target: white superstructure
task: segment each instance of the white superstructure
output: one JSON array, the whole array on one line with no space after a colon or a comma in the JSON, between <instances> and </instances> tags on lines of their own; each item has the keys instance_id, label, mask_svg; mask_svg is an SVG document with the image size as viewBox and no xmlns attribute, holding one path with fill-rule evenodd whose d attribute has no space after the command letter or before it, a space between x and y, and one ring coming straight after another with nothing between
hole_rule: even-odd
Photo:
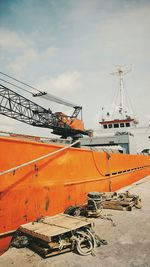
<instances>
[{"instance_id":1,"label":"white superstructure","mask_svg":"<svg viewBox=\"0 0 150 267\"><path fill-rule=\"evenodd\" d=\"M94 137L91 143L94 147L94 144L98 145L107 146L111 144L113 147L113 141L116 147L116 144L121 145L126 148L126 153L130 153L134 154L137 153L141 153L142 150L146 149L150 149L150 126L144 127L139 127L138 119L137 121L130 99L128 97L124 87L124 82L123 78L127 73L131 71L131 67L123 66L118 65L115 72L110 74L118 76L119 80L118 89L114 98L113 107L112 111L105 111L102 107L102 114L101 118L99 122L100 126L99 130L94 132ZM128 142L127 140L128 137Z\"/></svg>"}]
</instances>

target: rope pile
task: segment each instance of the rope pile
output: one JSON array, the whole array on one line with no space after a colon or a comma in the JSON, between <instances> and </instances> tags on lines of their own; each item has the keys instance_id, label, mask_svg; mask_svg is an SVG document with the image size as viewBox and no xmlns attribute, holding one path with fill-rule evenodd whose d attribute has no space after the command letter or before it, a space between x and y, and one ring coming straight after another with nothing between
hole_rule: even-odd
<instances>
[{"instance_id":1,"label":"rope pile","mask_svg":"<svg viewBox=\"0 0 150 267\"><path fill-rule=\"evenodd\" d=\"M88 256L86 255L92 254L94 257L94 251L96 247L100 246L100 237L91 232L93 231L88 228L84 228L84 229L76 231L75 236L74 234L71 238L72 244L72 250L76 250L78 253L79 254L83 256ZM98 241L99 239L99 243Z\"/></svg>"}]
</instances>

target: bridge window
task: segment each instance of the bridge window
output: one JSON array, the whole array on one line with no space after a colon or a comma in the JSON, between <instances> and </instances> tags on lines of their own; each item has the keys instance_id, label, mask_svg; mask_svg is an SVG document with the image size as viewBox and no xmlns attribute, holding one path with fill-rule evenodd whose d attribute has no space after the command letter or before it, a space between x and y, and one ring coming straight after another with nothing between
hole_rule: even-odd
<instances>
[{"instance_id":1,"label":"bridge window","mask_svg":"<svg viewBox=\"0 0 150 267\"><path fill-rule=\"evenodd\" d=\"M120 123L120 127L124 127L124 123Z\"/></svg>"},{"instance_id":2,"label":"bridge window","mask_svg":"<svg viewBox=\"0 0 150 267\"><path fill-rule=\"evenodd\" d=\"M107 129L107 125L105 123L103 126L104 129Z\"/></svg>"},{"instance_id":3,"label":"bridge window","mask_svg":"<svg viewBox=\"0 0 150 267\"><path fill-rule=\"evenodd\" d=\"M108 127L111 128L112 128L112 124L109 124Z\"/></svg>"},{"instance_id":4,"label":"bridge window","mask_svg":"<svg viewBox=\"0 0 150 267\"><path fill-rule=\"evenodd\" d=\"M115 123L114 126L114 128L119 128L119 124L117 123Z\"/></svg>"},{"instance_id":5,"label":"bridge window","mask_svg":"<svg viewBox=\"0 0 150 267\"><path fill-rule=\"evenodd\" d=\"M130 123L126 123L126 127L130 127Z\"/></svg>"}]
</instances>

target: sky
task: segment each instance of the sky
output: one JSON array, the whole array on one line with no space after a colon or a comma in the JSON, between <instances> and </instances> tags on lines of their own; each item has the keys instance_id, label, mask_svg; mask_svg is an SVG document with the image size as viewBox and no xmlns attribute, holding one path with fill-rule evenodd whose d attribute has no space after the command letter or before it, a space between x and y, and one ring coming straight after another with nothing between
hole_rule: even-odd
<instances>
[{"instance_id":1,"label":"sky","mask_svg":"<svg viewBox=\"0 0 150 267\"><path fill-rule=\"evenodd\" d=\"M115 65L123 65L130 66L132 63L132 71L125 76L125 87L141 125L150 125L150 105L149 105L150 93L150 0L75 0L0 0L0 71L17 78L37 88L42 91L45 91L82 106L83 108L83 118L86 129L99 129L98 121L101 117L102 107L109 111L114 92L117 88L117 77L110 75L115 69ZM4 130L29 134L37 134L49 136L50 130L41 129L35 128L0 115L0 131ZM54 111L62 111L71 114L73 110L57 104L41 99L35 99L39 104ZM31 99L31 97L18 89L17 92ZM8 88L15 90L12 86ZM5 78L1 74L0 78Z\"/></svg>"}]
</instances>

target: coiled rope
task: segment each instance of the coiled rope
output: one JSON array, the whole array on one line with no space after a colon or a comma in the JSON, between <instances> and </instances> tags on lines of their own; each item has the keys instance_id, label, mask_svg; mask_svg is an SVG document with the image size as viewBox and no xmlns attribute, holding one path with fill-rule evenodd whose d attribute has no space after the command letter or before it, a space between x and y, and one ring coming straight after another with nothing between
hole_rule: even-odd
<instances>
[{"instance_id":1,"label":"coiled rope","mask_svg":"<svg viewBox=\"0 0 150 267\"><path fill-rule=\"evenodd\" d=\"M76 231L75 235L70 239L75 242L74 246L75 244L74 249L75 247L77 251L80 255L85 256L93 253L95 248L96 248L96 241L94 236L90 230L91 229L84 228L84 229Z\"/></svg>"},{"instance_id":2,"label":"coiled rope","mask_svg":"<svg viewBox=\"0 0 150 267\"><path fill-rule=\"evenodd\" d=\"M68 149L69 148L80 142L80 140L78 140L73 143L67 146L60 149L47 154L43 156L39 157L35 159L19 165L10 169L6 170L2 172L0 172L0 176L7 174L11 172L14 172L19 169L27 166L37 162L44 159L54 155Z\"/></svg>"}]
</instances>

